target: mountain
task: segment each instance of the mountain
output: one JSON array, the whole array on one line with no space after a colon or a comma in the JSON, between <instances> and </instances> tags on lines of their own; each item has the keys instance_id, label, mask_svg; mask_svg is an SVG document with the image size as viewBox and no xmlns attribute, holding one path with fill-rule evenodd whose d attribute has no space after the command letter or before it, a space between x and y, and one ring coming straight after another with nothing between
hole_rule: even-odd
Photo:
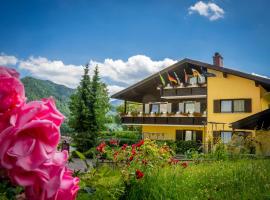
<instances>
[{"instance_id":1,"label":"mountain","mask_svg":"<svg viewBox=\"0 0 270 200\"><path fill-rule=\"evenodd\" d=\"M57 107L64 115L68 117L69 115L69 110L68 106L69 98L74 91L74 89L69 88L65 86L57 84L47 80L42 80L31 77L25 77L20 80L23 82L25 88L26 94L28 101L37 100L48 97L53 96L56 102Z\"/></svg>"}]
</instances>

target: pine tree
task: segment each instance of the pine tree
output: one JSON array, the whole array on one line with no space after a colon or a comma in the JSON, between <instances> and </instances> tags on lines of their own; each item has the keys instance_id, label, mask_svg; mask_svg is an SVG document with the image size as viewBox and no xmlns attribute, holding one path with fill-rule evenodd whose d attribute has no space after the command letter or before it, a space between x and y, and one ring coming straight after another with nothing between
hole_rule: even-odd
<instances>
[{"instance_id":1,"label":"pine tree","mask_svg":"<svg viewBox=\"0 0 270 200\"><path fill-rule=\"evenodd\" d=\"M95 102L95 106L94 106L97 119L98 130L100 131L105 129L105 124L107 120L107 114L110 109L110 107L108 91L107 87L105 83L101 82L99 75L98 65L97 67L96 65L94 72L93 78L92 79L91 90L93 91Z\"/></svg>"},{"instance_id":2,"label":"pine tree","mask_svg":"<svg viewBox=\"0 0 270 200\"><path fill-rule=\"evenodd\" d=\"M73 134L73 140L76 145L78 151L84 152L95 146L98 134L100 130L104 129L106 120L106 115L110 108L107 86L103 83L102 83L100 79L98 70L98 66L96 66L92 80L92 82L88 74L89 72L89 67L87 64L84 69L84 74L80 83L74 95L71 96L70 106L71 116L70 114L69 125L75 130L75 134Z\"/></svg>"},{"instance_id":3,"label":"pine tree","mask_svg":"<svg viewBox=\"0 0 270 200\"><path fill-rule=\"evenodd\" d=\"M89 75L89 67L87 64L84 69L84 74L76 91L71 97L70 106L71 115L70 116L69 123L70 127L76 131L73 135L73 140L76 145L78 151L84 152L96 145L96 142L98 129L94 106L95 102L93 91L91 91L91 81Z\"/></svg>"}]
</instances>

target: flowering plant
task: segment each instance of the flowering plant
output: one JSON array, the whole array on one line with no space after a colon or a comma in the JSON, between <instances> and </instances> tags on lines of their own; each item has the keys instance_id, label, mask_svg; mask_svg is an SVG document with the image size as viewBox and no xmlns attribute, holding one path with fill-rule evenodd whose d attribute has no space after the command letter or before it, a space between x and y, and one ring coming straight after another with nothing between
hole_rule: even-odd
<instances>
[{"instance_id":1,"label":"flowering plant","mask_svg":"<svg viewBox=\"0 0 270 200\"><path fill-rule=\"evenodd\" d=\"M25 195L27 199L40 200L58 200L62 199L69 200L76 198L76 194L79 189L79 178L72 178L72 173L66 166L68 155L67 151L58 152L57 148L60 138L60 127L65 117L58 111L52 98L44 99L40 101L33 101L26 104L26 99L23 85L19 79L19 75L15 70L4 67L0 67L0 169L4 170L12 182L25 188Z\"/></svg>"},{"instance_id":2,"label":"flowering plant","mask_svg":"<svg viewBox=\"0 0 270 200\"><path fill-rule=\"evenodd\" d=\"M156 142L149 139L144 139L146 140L141 140L137 143L130 146L126 144L120 146L107 147L104 141L97 148L98 153L100 158L106 151L107 158L111 158L114 163L120 167L122 175L124 179L127 184L131 181L142 179L147 174L151 173L152 169L163 167L170 165L175 165L180 164L183 168L187 168L187 163L181 162L173 157L174 153L166 144L160 146L156 144Z\"/></svg>"}]
</instances>

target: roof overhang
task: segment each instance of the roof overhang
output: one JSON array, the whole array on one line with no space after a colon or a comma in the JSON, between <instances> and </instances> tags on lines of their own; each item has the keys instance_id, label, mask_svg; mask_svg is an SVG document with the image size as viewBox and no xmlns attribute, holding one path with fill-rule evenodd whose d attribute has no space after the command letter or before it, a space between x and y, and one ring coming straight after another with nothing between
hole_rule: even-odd
<instances>
[{"instance_id":1,"label":"roof overhang","mask_svg":"<svg viewBox=\"0 0 270 200\"><path fill-rule=\"evenodd\" d=\"M270 109L268 109L247 117L232 123L231 126L234 129L238 129L253 130L257 130L264 129L268 130L270 127Z\"/></svg>"},{"instance_id":2,"label":"roof overhang","mask_svg":"<svg viewBox=\"0 0 270 200\"><path fill-rule=\"evenodd\" d=\"M231 74L237 76L255 81L256 84L259 84L267 90L269 91L270 89L270 79L242 72L228 68L217 66L210 64L185 58L185 59L182 60L146 78L136 83L117 93L112 95L111 98L137 102L142 102L143 100L141 94L144 91L148 92L152 90L154 93L153 86L155 89L159 83L160 85L160 79L159 74L163 75L164 76L167 72L171 72L178 69L186 67L187 65L191 65L194 67L198 67L198 68L202 67L226 73L227 74Z\"/></svg>"}]
</instances>

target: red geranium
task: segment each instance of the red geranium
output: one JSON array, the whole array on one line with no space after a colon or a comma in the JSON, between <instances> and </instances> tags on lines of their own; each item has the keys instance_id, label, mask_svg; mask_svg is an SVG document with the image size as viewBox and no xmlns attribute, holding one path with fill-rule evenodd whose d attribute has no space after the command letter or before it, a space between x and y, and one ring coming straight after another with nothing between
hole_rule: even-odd
<instances>
[{"instance_id":1,"label":"red geranium","mask_svg":"<svg viewBox=\"0 0 270 200\"><path fill-rule=\"evenodd\" d=\"M181 166L184 168L185 168L189 165L188 164L187 162L183 162L182 164L181 162Z\"/></svg>"},{"instance_id":2,"label":"red geranium","mask_svg":"<svg viewBox=\"0 0 270 200\"><path fill-rule=\"evenodd\" d=\"M121 149L123 150L127 150L126 149L128 145L129 144L124 144Z\"/></svg>"},{"instance_id":3,"label":"red geranium","mask_svg":"<svg viewBox=\"0 0 270 200\"><path fill-rule=\"evenodd\" d=\"M101 153L104 153L105 151L106 144L107 143L103 142L99 144L96 149L98 151Z\"/></svg>"},{"instance_id":4,"label":"red geranium","mask_svg":"<svg viewBox=\"0 0 270 200\"><path fill-rule=\"evenodd\" d=\"M169 164L176 164L180 161L179 160L174 158L170 158Z\"/></svg>"},{"instance_id":5,"label":"red geranium","mask_svg":"<svg viewBox=\"0 0 270 200\"><path fill-rule=\"evenodd\" d=\"M118 144L118 140L114 139L112 139L108 142L112 145L113 145L117 146Z\"/></svg>"},{"instance_id":6,"label":"red geranium","mask_svg":"<svg viewBox=\"0 0 270 200\"><path fill-rule=\"evenodd\" d=\"M141 171L137 169L136 172L136 178L139 179L143 178L144 177L144 173Z\"/></svg>"},{"instance_id":7,"label":"red geranium","mask_svg":"<svg viewBox=\"0 0 270 200\"><path fill-rule=\"evenodd\" d=\"M132 156L131 156L129 157L129 161L131 161L135 158Z\"/></svg>"},{"instance_id":8,"label":"red geranium","mask_svg":"<svg viewBox=\"0 0 270 200\"><path fill-rule=\"evenodd\" d=\"M140 140L136 145L136 147L140 147L144 144L144 140Z\"/></svg>"}]
</instances>

